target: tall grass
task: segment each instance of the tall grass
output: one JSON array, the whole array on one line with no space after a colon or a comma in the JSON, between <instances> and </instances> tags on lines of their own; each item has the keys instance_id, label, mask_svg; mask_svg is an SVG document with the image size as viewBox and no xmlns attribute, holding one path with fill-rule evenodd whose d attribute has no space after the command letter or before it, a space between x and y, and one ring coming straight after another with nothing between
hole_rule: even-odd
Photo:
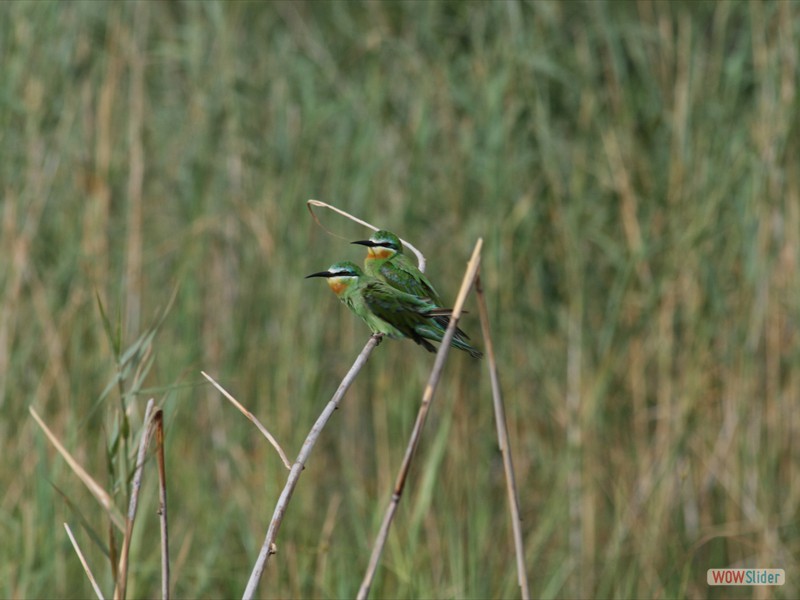
<instances>
[{"instance_id":1,"label":"tall grass","mask_svg":"<svg viewBox=\"0 0 800 600\"><path fill-rule=\"evenodd\" d=\"M489 303L521 497L531 590L534 597L731 597L731 590L706 587L706 569L727 566L784 567L790 584L772 591L742 588L741 597L795 597L800 545L799 361L800 143L797 52L800 16L793 3L624 3L100 3L0 3L0 194L0 441L0 597L84 597L92 592L60 523L69 521L106 591L111 572L60 493L81 509L98 532L108 528L93 501L27 416L31 404L89 471L111 488L105 453L114 433L115 395L100 396L118 368L96 297L128 348L156 319L178 285L178 296L152 343L152 368L128 407L134 428L150 395L165 409L174 594L227 598L241 593L286 473L271 446L199 376L205 369L248 406L292 455L369 333L326 291L301 277L340 259L359 259L362 252L314 227L303 202L312 197L335 203L414 242L428 256L430 276L450 299L476 237L484 236L482 277ZM488 375L461 355L449 365L375 584L373 597L509 597L517 593L500 458L495 444ZM432 358L408 343L386 342L377 349L320 442L292 502L261 590L266 597L352 596L357 590ZM146 472L131 560L129 597L154 596L159 588L156 477ZM349 241L366 232L332 221ZM463 326L478 334L474 307ZM124 508L124 486L113 489Z\"/></svg>"}]
</instances>

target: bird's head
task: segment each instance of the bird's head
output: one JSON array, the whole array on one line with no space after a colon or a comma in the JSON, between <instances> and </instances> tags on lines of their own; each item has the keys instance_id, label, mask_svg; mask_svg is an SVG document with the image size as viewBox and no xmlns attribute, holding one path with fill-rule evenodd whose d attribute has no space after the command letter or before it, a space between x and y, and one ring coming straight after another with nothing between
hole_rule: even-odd
<instances>
[{"instance_id":1,"label":"bird's head","mask_svg":"<svg viewBox=\"0 0 800 600\"><path fill-rule=\"evenodd\" d=\"M306 278L321 277L326 278L329 286L333 292L339 295L353 285L364 275L361 269L356 264L349 261L343 261L332 264L327 270L308 275Z\"/></svg>"},{"instance_id":2,"label":"bird's head","mask_svg":"<svg viewBox=\"0 0 800 600\"><path fill-rule=\"evenodd\" d=\"M368 258L389 259L399 253L403 253L402 244L397 235L385 230L378 230L367 240L361 240L352 242L352 244L358 244L368 247Z\"/></svg>"}]
</instances>

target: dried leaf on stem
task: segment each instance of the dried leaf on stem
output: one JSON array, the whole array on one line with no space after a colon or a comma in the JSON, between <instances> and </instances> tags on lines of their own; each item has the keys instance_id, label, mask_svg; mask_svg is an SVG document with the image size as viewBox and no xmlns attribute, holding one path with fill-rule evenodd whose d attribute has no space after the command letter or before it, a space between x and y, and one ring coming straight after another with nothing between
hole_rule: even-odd
<instances>
[{"instance_id":1,"label":"dried leaf on stem","mask_svg":"<svg viewBox=\"0 0 800 600\"><path fill-rule=\"evenodd\" d=\"M375 231L381 229L356 217L345 211L334 206L318 200L310 199L306 201L308 209L316 223L327 232L336 237L343 238L324 227L313 210L311 206L326 208L335 212L355 222ZM423 254L414 246L402 238L399 238L401 242L413 252L417 258L419 271L424 272L426 267L426 260Z\"/></svg>"},{"instance_id":2,"label":"dried leaf on stem","mask_svg":"<svg viewBox=\"0 0 800 600\"><path fill-rule=\"evenodd\" d=\"M79 547L77 542L68 524L64 523L65 528L68 536L78 557L97 596L100 600L104 600L104 597L90 568L82 552Z\"/></svg>"},{"instance_id":3,"label":"dried leaf on stem","mask_svg":"<svg viewBox=\"0 0 800 600\"><path fill-rule=\"evenodd\" d=\"M278 453L283 463L287 469L291 470L291 463L280 445L277 441L255 416L240 403L228 392L224 388L205 372L201 370L201 374L215 387L243 414L257 427Z\"/></svg>"},{"instance_id":4,"label":"dried leaf on stem","mask_svg":"<svg viewBox=\"0 0 800 600\"><path fill-rule=\"evenodd\" d=\"M29 407L29 410L34 419L48 438L65 460L70 467L103 507L116 527L121 531L125 531L125 523L122 515L110 496L71 455L52 432L45 424L33 407Z\"/></svg>"}]
</instances>

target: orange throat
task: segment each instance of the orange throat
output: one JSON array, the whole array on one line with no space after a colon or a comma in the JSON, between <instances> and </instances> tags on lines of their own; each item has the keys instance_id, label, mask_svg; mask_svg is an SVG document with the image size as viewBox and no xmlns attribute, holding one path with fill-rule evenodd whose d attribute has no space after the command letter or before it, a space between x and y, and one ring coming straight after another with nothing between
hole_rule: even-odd
<instances>
[{"instance_id":1,"label":"orange throat","mask_svg":"<svg viewBox=\"0 0 800 600\"><path fill-rule=\"evenodd\" d=\"M368 259L385 259L390 257L394 253L389 249L381 247L368 247Z\"/></svg>"},{"instance_id":2,"label":"orange throat","mask_svg":"<svg viewBox=\"0 0 800 600\"><path fill-rule=\"evenodd\" d=\"M343 291L347 288L347 284L340 278L336 277L327 278L327 282L331 290L338 296Z\"/></svg>"}]
</instances>

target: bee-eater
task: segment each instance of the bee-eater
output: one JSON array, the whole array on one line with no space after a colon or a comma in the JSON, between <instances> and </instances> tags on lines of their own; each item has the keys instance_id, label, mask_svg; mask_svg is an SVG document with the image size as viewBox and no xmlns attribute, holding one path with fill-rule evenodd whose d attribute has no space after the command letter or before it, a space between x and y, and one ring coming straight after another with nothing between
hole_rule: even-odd
<instances>
[{"instance_id":1,"label":"bee-eater","mask_svg":"<svg viewBox=\"0 0 800 600\"><path fill-rule=\"evenodd\" d=\"M305 278L320 277L326 278L330 288L344 304L367 324L373 333L379 333L395 339L409 338L432 353L437 349L428 340L441 342L448 322L449 309L443 309L429 300L405 293L393 288L382 281L364 273L355 263L344 261L332 265L326 270L309 275ZM482 353L460 338L453 337L451 346L467 352L475 358L480 358Z\"/></svg>"},{"instance_id":2,"label":"bee-eater","mask_svg":"<svg viewBox=\"0 0 800 600\"><path fill-rule=\"evenodd\" d=\"M442 307L441 298L427 277L408 256L404 254L402 244L399 238L391 232L386 230L378 230L367 240L359 240L351 243L367 246L367 256L364 263L366 273L386 283L393 288L405 293L429 300L438 307ZM461 328L457 328L453 339L470 347L468 341L469 337ZM439 327L446 328L449 321L444 317L437 317Z\"/></svg>"},{"instance_id":3,"label":"bee-eater","mask_svg":"<svg viewBox=\"0 0 800 600\"><path fill-rule=\"evenodd\" d=\"M431 283L408 256L404 254L402 244L396 235L386 230L378 230L367 240L359 240L351 243L366 246L368 250L364 265L367 274L384 281L392 287L406 293L423 298L428 298L438 306L442 306L441 299Z\"/></svg>"}]
</instances>

